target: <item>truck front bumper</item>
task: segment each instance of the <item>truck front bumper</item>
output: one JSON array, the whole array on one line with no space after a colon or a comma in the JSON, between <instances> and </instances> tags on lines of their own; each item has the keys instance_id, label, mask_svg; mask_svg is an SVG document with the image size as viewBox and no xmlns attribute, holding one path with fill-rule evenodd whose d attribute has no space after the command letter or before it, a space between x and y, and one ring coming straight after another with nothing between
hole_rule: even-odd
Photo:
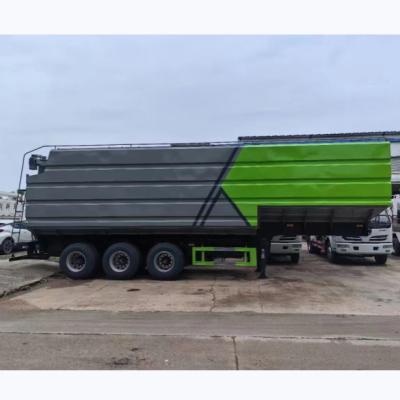
<instances>
[{"instance_id":1,"label":"truck front bumper","mask_svg":"<svg viewBox=\"0 0 400 400\"><path fill-rule=\"evenodd\" d=\"M271 242L271 249L270 247L271 254L296 254L300 252L302 245L301 243L295 243L275 242Z\"/></svg>"},{"instance_id":2,"label":"truck front bumper","mask_svg":"<svg viewBox=\"0 0 400 400\"><path fill-rule=\"evenodd\" d=\"M354 256L354 255L367 256L382 255L387 254L391 254L393 250L392 242L380 243L347 243L341 242L343 243L337 243L335 247L336 247L335 251L339 254L346 254Z\"/></svg>"}]
</instances>

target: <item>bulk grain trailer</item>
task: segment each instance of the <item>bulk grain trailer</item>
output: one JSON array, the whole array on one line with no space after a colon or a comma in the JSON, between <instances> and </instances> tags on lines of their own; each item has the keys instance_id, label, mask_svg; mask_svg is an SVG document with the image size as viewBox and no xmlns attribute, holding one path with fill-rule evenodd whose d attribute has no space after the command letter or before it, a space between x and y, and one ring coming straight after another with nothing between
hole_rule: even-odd
<instances>
[{"instance_id":1,"label":"bulk grain trailer","mask_svg":"<svg viewBox=\"0 0 400 400\"><path fill-rule=\"evenodd\" d=\"M114 279L131 279L141 267L146 267L151 276L157 279L172 279L178 276L186 265L212 266L215 258L226 257L238 258L237 266L256 266L264 273L271 238L275 235L320 234L365 234L369 220L390 205L391 189L390 148L387 142L298 143L280 144L241 141L230 143L214 143L93 147L55 147L47 156L32 155L29 161L30 169L38 171L26 179L26 220L37 241L25 257L40 258L60 256L60 267L70 278L89 278L102 266L107 277Z\"/></svg>"}]
</instances>

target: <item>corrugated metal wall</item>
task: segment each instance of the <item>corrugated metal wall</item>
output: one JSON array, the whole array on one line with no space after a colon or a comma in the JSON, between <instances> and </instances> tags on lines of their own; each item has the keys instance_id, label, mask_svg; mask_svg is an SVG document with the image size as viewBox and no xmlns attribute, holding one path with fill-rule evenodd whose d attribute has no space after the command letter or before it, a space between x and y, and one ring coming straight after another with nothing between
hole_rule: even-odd
<instances>
[{"instance_id":1,"label":"corrugated metal wall","mask_svg":"<svg viewBox=\"0 0 400 400\"><path fill-rule=\"evenodd\" d=\"M390 156L390 146L388 142L340 142L338 143L312 143L245 146L241 150L223 183L224 192L232 199L251 225L257 226L258 210L259 206L278 206L282 207L299 206L341 206L362 207L389 206L391 195L390 177L391 173Z\"/></svg>"},{"instance_id":2,"label":"corrugated metal wall","mask_svg":"<svg viewBox=\"0 0 400 400\"><path fill-rule=\"evenodd\" d=\"M56 150L51 151L43 172L27 178L27 205L26 214L29 225L36 232L41 229L96 228L180 228L184 227L235 228L257 227L257 207L268 205L291 206L359 206L383 209L390 200L390 158L389 143L355 143L280 145L218 145L202 146Z\"/></svg>"},{"instance_id":3,"label":"corrugated metal wall","mask_svg":"<svg viewBox=\"0 0 400 400\"><path fill-rule=\"evenodd\" d=\"M209 147L96 149L62 150L51 151L44 172L27 178L27 219L31 227L152 227L177 227L204 224L204 216L207 211L205 205L212 201L210 194L218 181L222 179L236 147L225 147L207 146ZM219 212L208 215L208 224L215 226L240 226L245 224L229 201L219 197Z\"/></svg>"}]
</instances>

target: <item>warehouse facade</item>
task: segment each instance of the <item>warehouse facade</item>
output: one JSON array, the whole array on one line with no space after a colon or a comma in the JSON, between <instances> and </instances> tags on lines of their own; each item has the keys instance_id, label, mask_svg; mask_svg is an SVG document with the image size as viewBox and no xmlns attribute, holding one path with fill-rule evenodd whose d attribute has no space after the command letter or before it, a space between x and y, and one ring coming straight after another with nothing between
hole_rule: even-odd
<instances>
[{"instance_id":1,"label":"warehouse facade","mask_svg":"<svg viewBox=\"0 0 400 400\"><path fill-rule=\"evenodd\" d=\"M11 193L3 192L0 191L0 220L3 219L9 219L14 217L15 211L16 195L15 193Z\"/></svg>"}]
</instances>

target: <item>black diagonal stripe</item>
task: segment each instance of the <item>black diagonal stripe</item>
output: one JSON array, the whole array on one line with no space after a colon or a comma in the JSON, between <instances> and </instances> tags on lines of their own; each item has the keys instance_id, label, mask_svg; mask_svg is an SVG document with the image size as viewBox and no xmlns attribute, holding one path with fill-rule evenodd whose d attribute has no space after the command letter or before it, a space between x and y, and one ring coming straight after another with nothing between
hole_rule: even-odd
<instances>
[{"instance_id":1,"label":"black diagonal stripe","mask_svg":"<svg viewBox=\"0 0 400 400\"><path fill-rule=\"evenodd\" d=\"M220 174L214 184L207 197L201 207L193 223L193 226L197 225L202 215L213 196L217 196L220 183L224 176L230 165L234 159L238 150L239 150L239 145L238 147L234 147L231 153ZM203 223L201 224L204 224L204 219L203 217Z\"/></svg>"},{"instance_id":2,"label":"black diagonal stripe","mask_svg":"<svg viewBox=\"0 0 400 400\"><path fill-rule=\"evenodd\" d=\"M240 218L247 226L251 226L247 219L245 217L237 206L234 201L232 201L223 188L220 188L220 189L217 194L212 201L201 223L202 227L204 225L208 218L214 206L223 193L225 197L229 202L237 213Z\"/></svg>"},{"instance_id":3,"label":"black diagonal stripe","mask_svg":"<svg viewBox=\"0 0 400 400\"><path fill-rule=\"evenodd\" d=\"M218 200L221 194L221 189L219 189L216 194L211 200L207 210L200 225L203 226L208 218L215 204Z\"/></svg>"},{"instance_id":4,"label":"black diagonal stripe","mask_svg":"<svg viewBox=\"0 0 400 400\"><path fill-rule=\"evenodd\" d=\"M251 226L247 219L242 213L236 204L229 196L222 187L221 189L222 193L223 193L233 207L236 211L240 217L245 223L247 226Z\"/></svg>"}]
</instances>

